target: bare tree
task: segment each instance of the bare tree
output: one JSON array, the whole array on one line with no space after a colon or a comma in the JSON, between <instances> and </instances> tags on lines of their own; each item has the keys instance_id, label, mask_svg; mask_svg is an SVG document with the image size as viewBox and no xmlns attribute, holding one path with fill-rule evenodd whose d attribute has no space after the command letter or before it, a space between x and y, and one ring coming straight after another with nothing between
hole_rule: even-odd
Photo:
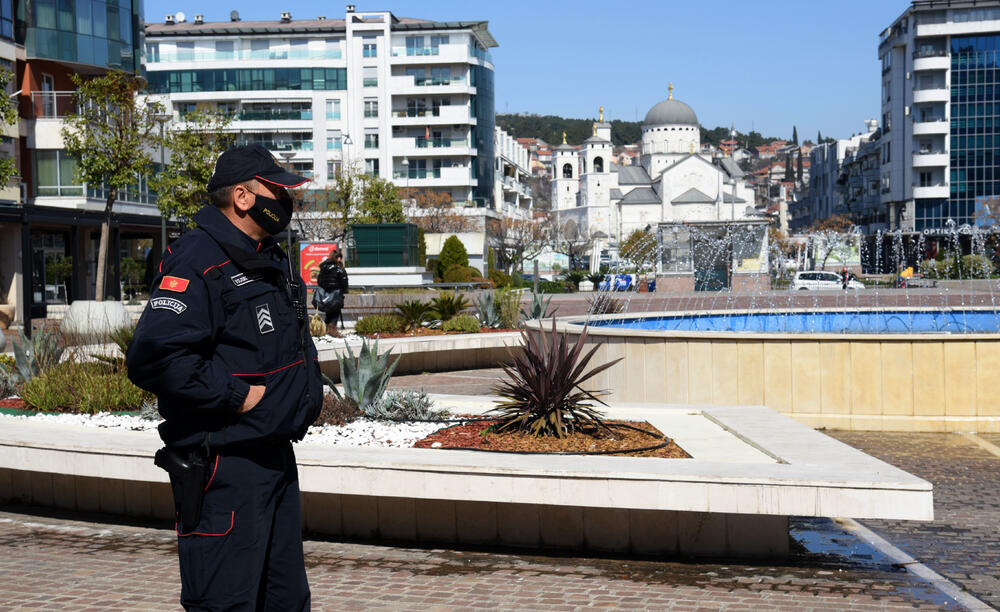
<instances>
[{"instance_id":1,"label":"bare tree","mask_svg":"<svg viewBox=\"0 0 1000 612\"><path fill-rule=\"evenodd\" d=\"M571 219L562 224L558 229L559 230L552 240L551 245L554 252L568 255L570 271L582 268L582 259L590 252L595 238L579 228L575 220Z\"/></svg>"},{"instance_id":2,"label":"bare tree","mask_svg":"<svg viewBox=\"0 0 1000 612\"><path fill-rule=\"evenodd\" d=\"M494 250L496 267L509 274L513 274L526 259L532 259L540 254L547 245L549 237L549 216L540 216L531 220L523 220L507 218L499 219L487 218L487 232Z\"/></svg>"},{"instance_id":3,"label":"bare tree","mask_svg":"<svg viewBox=\"0 0 1000 612\"><path fill-rule=\"evenodd\" d=\"M415 224L428 233L458 233L471 231L475 230L475 223L453 206L452 199L450 193L436 190L405 188L400 191L409 222Z\"/></svg>"}]
</instances>

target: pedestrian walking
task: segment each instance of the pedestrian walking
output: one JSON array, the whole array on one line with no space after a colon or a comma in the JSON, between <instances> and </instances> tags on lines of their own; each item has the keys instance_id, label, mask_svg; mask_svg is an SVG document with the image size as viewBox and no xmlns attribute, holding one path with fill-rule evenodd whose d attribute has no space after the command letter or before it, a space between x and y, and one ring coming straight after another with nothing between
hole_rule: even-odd
<instances>
[{"instance_id":1,"label":"pedestrian walking","mask_svg":"<svg viewBox=\"0 0 1000 612\"><path fill-rule=\"evenodd\" d=\"M317 353L309 335L303 287L274 237L287 226L293 210L287 189L307 181L281 168L267 150L257 145L233 148L220 155L207 188L212 202L193 217L197 227L172 244L163 255L149 302L141 317L127 354L128 375L135 384L156 394L163 421L158 429L165 446L156 454L156 463L168 471L175 503L182 604L186 610L308 610L311 598L304 567L300 519L300 495L292 441L300 440L319 413L323 396Z\"/></svg>"},{"instance_id":2,"label":"pedestrian walking","mask_svg":"<svg viewBox=\"0 0 1000 612\"><path fill-rule=\"evenodd\" d=\"M337 250L321 263L317 281L318 288L314 293L312 305L325 314L325 322L328 328L332 324L335 328L339 319L341 329L344 327L342 312L346 295L349 291L348 275L343 264L343 256L341 251Z\"/></svg>"}]
</instances>

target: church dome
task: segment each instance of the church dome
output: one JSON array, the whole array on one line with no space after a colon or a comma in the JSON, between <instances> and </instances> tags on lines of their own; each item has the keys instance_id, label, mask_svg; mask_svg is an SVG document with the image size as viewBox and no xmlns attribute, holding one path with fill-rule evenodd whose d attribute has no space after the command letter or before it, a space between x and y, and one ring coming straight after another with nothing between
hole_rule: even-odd
<instances>
[{"instance_id":1,"label":"church dome","mask_svg":"<svg viewBox=\"0 0 1000 612\"><path fill-rule=\"evenodd\" d=\"M658 103L648 111L643 122L643 126L670 125L698 125L698 120L696 114L690 106L680 101L671 98Z\"/></svg>"}]
</instances>

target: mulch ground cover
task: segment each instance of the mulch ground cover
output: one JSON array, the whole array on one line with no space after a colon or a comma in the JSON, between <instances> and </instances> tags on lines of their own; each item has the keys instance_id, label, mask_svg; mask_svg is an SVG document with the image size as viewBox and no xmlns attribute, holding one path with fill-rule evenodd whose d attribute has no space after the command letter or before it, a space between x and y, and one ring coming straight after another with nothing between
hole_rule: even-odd
<instances>
[{"instance_id":1,"label":"mulch ground cover","mask_svg":"<svg viewBox=\"0 0 1000 612\"><path fill-rule=\"evenodd\" d=\"M616 456L674 458L691 458L688 454L671 440L666 447L636 452L624 452L630 449L650 447L662 443L664 434L646 421L605 421L611 428L611 432L601 431L593 435L585 433L574 433L563 438L541 437L519 433L497 433L487 430L497 422L490 420L456 425L442 429L417 442L414 448L444 448L543 453L564 452L585 453L619 451L611 453ZM615 426L625 424L653 434L652 436L624 427Z\"/></svg>"},{"instance_id":2,"label":"mulch ground cover","mask_svg":"<svg viewBox=\"0 0 1000 612\"><path fill-rule=\"evenodd\" d=\"M0 409L11 409L22 410L26 408L26 402L22 399L0 399Z\"/></svg>"}]
</instances>

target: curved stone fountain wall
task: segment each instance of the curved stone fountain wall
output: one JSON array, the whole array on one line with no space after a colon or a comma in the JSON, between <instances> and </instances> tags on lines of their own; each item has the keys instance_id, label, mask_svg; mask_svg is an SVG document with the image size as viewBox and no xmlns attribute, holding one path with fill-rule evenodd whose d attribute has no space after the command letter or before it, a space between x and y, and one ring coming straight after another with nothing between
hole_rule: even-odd
<instances>
[{"instance_id":1,"label":"curved stone fountain wall","mask_svg":"<svg viewBox=\"0 0 1000 612\"><path fill-rule=\"evenodd\" d=\"M765 405L811 426L852 430L1000 432L1000 334L818 334L655 331L601 327L589 327L587 344L601 344L592 363L598 364L622 357L622 361L593 379L584 387L589 390L607 390L616 402L660 402L702 405ZM581 333L586 316L558 319L557 328L573 337ZM677 315L677 311L636 315L646 317ZM545 329L551 329L551 321L545 321ZM621 319L621 314L602 317ZM538 321L528 324L537 330Z\"/></svg>"}]
</instances>

